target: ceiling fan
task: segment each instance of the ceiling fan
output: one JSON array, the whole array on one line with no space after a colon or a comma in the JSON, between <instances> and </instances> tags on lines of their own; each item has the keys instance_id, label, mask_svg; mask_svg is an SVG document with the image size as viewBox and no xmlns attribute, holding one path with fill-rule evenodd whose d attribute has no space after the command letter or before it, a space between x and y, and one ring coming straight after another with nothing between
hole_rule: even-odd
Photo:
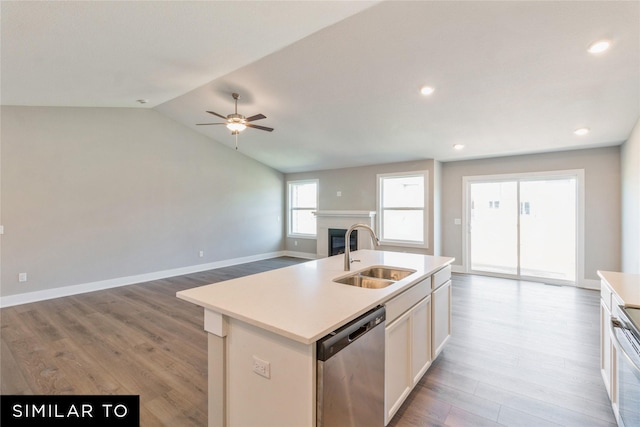
<instances>
[{"instance_id":1,"label":"ceiling fan","mask_svg":"<svg viewBox=\"0 0 640 427\"><path fill-rule=\"evenodd\" d=\"M238 93L232 93L232 96L235 101L235 112L226 116L210 111L205 111L208 113L225 120L225 122L217 123L200 123L195 125L225 125L231 132L231 134L236 136L236 151L237 149L237 135L248 127L270 132L271 132L275 129L269 127L261 126L250 123L250 122L267 118L262 114L258 114L248 117L238 114L237 109L238 98L240 97Z\"/></svg>"}]
</instances>

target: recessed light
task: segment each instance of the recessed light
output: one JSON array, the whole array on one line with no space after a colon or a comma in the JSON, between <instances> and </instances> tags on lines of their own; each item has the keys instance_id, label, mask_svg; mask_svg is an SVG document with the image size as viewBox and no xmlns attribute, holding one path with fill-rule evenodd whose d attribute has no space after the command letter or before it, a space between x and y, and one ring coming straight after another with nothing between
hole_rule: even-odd
<instances>
[{"instance_id":1,"label":"recessed light","mask_svg":"<svg viewBox=\"0 0 640 427\"><path fill-rule=\"evenodd\" d=\"M574 131L574 134L578 136L582 136L587 135L590 131L590 129L588 128L579 128Z\"/></svg>"},{"instance_id":2,"label":"recessed light","mask_svg":"<svg viewBox=\"0 0 640 427\"><path fill-rule=\"evenodd\" d=\"M435 90L433 87L427 86L423 86L420 91L422 95L423 95L427 96L432 94Z\"/></svg>"},{"instance_id":3,"label":"recessed light","mask_svg":"<svg viewBox=\"0 0 640 427\"><path fill-rule=\"evenodd\" d=\"M464 149L465 145L461 144L454 144L453 147L454 149L459 151L463 149Z\"/></svg>"},{"instance_id":4,"label":"recessed light","mask_svg":"<svg viewBox=\"0 0 640 427\"><path fill-rule=\"evenodd\" d=\"M594 54L598 54L603 52L609 49L612 43L608 40L601 40L591 44L588 49L588 52Z\"/></svg>"}]
</instances>

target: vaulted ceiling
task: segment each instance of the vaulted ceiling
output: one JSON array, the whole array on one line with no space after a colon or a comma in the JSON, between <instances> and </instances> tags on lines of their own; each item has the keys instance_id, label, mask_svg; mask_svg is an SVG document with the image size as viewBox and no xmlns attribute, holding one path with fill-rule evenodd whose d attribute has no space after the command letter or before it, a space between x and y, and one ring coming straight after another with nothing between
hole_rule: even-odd
<instances>
[{"instance_id":1,"label":"vaulted ceiling","mask_svg":"<svg viewBox=\"0 0 640 427\"><path fill-rule=\"evenodd\" d=\"M431 158L444 161L615 145L625 141L640 114L640 1L394 1L372 2L353 1L133 2L1 2L1 103L9 105L152 108L219 143L234 146L235 140L224 126L195 126L199 123L219 121L205 110L226 115L233 112L232 92L241 93L237 111L247 117L261 112L268 117L254 124L276 128L271 133L253 129L243 130L238 139L239 151L285 173ZM604 39L611 41L610 49L598 55L586 52L591 43ZM424 85L435 88L427 97L419 92ZM580 136L574 134L577 128L590 128L590 133ZM453 149L454 144L465 145L461 151Z\"/></svg>"}]
</instances>

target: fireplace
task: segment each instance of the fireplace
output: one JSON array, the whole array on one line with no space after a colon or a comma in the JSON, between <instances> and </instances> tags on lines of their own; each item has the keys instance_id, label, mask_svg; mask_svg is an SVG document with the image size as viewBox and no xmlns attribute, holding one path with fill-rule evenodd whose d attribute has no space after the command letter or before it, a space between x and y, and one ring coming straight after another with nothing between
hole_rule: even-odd
<instances>
[{"instance_id":1,"label":"fireplace","mask_svg":"<svg viewBox=\"0 0 640 427\"><path fill-rule=\"evenodd\" d=\"M332 244L329 238L330 233L328 229L340 229L341 244L339 245L344 251L344 237L346 230L355 224L365 224L375 228L375 211L359 211L349 210L345 211L341 210L326 210L313 212L317 219L317 228L316 251L317 258L323 258L331 255L331 248ZM356 241L358 250L374 248L369 238L368 233L361 232ZM357 233L352 233L351 248L355 250L354 238Z\"/></svg>"},{"instance_id":2,"label":"fireplace","mask_svg":"<svg viewBox=\"0 0 640 427\"><path fill-rule=\"evenodd\" d=\"M330 256L342 254L345 252L345 235L348 229L342 229L328 228L328 255ZM353 251L357 250L357 236L358 230L353 230L350 236L350 249Z\"/></svg>"}]
</instances>

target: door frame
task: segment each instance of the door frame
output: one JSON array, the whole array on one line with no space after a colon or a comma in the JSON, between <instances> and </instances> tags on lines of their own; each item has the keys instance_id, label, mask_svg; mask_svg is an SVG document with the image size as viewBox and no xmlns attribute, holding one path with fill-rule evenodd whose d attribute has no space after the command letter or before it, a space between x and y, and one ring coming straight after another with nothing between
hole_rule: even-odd
<instances>
[{"instance_id":1,"label":"door frame","mask_svg":"<svg viewBox=\"0 0 640 427\"><path fill-rule=\"evenodd\" d=\"M585 220L585 193L584 189L585 173L584 169L572 169L570 170L546 171L472 176L463 176L462 182L463 208L463 231L462 235L463 263L464 272L470 274L491 276L561 285L568 285L580 287L584 287L585 280L584 261L585 232L584 228ZM576 178L576 267L575 282L564 280L517 275L484 272L471 270L470 215L470 191L472 183L489 182L531 180Z\"/></svg>"}]
</instances>

